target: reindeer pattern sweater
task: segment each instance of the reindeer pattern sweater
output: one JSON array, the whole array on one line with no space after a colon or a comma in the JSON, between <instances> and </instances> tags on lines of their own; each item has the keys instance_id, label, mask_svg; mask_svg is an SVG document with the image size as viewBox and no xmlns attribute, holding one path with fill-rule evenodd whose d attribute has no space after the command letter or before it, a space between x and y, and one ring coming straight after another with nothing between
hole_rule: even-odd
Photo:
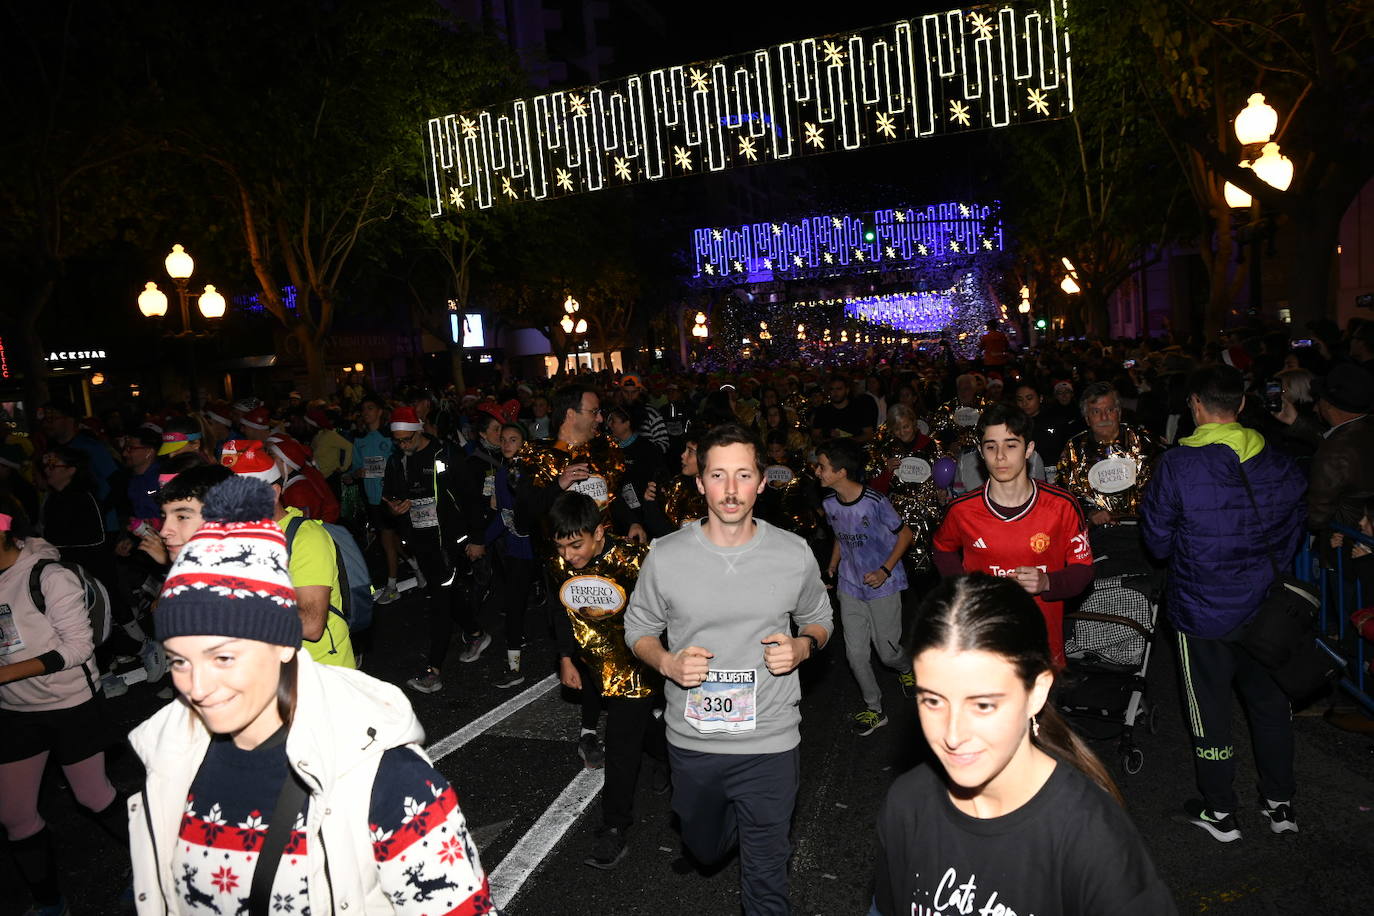
<instances>
[{"instance_id":1,"label":"reindeer pattern sweater","mask_svg":"<svg viewBox=\"0 0 1374 916\"><path fill-rule=\"evenodd\" d=\"M382 754L373 785L367 825L357 825L369 831L380 883L397 914L484 914L493 912L486 881L452 787L409 748L397 747ZM213 739L188 793L172 865L175 897L180 914L246 914L254 869L288 769L284 728L257 748L246 752L224 738ZM276 916L311 916L305 826L307 815L303 808L274 878L271 911Z\"/></svg>"}]
</instances>

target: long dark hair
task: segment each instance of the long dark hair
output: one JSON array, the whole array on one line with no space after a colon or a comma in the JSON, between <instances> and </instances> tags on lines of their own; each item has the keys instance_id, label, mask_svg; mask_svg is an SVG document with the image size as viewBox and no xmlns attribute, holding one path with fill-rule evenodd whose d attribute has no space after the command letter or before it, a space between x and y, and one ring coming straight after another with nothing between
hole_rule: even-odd
<instances>
[{"instance_id":1,"label":"long dark hair","mask_svg":"<svg viewBox=\"0 0 1374 916\"><path fill-rule=\"evenodd\" d=\"M277 710L282 722L288 729L292 724L297 703L298 660L299 651L288 661L282 662L276 696Z\"/></svg>"},{"instance_id":2,"label":"long dark hair","mask_svg":"<svg viewBox=\"0 0 1374 916\"><path fill-rule=\"evenodd\" d=\"M909 645L912 658L929 649L988 652L1007 659L1028 691L1043 672L1053 670L1046 623L1033 598L1015 582L977 572L945 579L925 598L918 612ZM1105 766L1056 711L1051 698L1038 714L1038 733L1031 736L1032 743L1047 753L1076 767L1121 804L1125 803Z\"/></svg>"}]
</instances>

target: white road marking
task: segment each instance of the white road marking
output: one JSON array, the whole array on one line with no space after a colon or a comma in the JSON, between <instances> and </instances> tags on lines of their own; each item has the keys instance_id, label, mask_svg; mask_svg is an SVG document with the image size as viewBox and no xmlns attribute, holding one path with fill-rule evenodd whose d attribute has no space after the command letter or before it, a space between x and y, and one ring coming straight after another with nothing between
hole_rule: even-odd
<instances>
[{"instance_id":1,"label":"white road marking","mask_svg":"<svg viewBox=\"0 0 1374 916\"><path fill-rule=\"evenodd\" d=\"M553 849L568 829L581 815L596 797L604 784L604 769L584 769L578 773L538 820L515 845L488 877L493 901L498 908L504 907L511 902L529 877Z\"/></svg>"},{"instance_id":2,"label":"white road marking","mask_svg":"<svg viewBox=\"0 0 1374 916\"><path fill-rule=\"evenodd\" d=\"M551 674L542 680L447 736L435 742L425 749L428 756L435 763L556 688L559 683L558 675Z\"/></svg>"}]
</instances>

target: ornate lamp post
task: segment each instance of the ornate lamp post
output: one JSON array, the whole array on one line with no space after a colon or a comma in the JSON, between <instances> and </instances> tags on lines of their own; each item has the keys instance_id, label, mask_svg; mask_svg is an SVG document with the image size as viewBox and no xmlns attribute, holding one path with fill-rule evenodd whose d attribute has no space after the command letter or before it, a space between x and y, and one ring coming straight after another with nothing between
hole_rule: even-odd
<instances>
[{"instance_id":1,"label":"ornate lamp post","mask_svg":"<svg viewBox=\"0 0 1374 916\"><path fill-rule=\"evenodd\" d=\"M189 375L191 386L191 403L194 408L200 407L194 343L198 337L209 337L209 333L198 333L191 327L189 281L194 269L194 261L181 244L175 244L164 262L169 276L176 286L180 308L181 328L179 332L168 332L166 336L187 341L189 357ZM150 280L138 297L138 306L143 316L152 318L165 316L168 308L167 296ZM226 301L213 285L207 285L204 292L197 298L198 309L205 319L220 319L226 313Z\"/></svg>"}]
</instances>

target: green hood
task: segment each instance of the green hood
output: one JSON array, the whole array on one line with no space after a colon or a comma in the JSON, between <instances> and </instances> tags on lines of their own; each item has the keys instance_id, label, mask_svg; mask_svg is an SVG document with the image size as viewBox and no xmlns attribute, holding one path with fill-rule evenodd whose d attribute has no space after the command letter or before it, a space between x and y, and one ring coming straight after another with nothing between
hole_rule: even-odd
<instances>
[{"instance_id":1,"label":"green hood","mask_svg":"<svg viewBox=\"0 0 1374 916\"><path fill-rule=\"evenodd\" d=\"M1265 446L1265 439L1261 434L1236 422L1229 423L1210 423L1199 426L1193 435L1178 440L1182 446L1197 447L1214 444L1226 445L1237 453L1242 463L1249 460L1262 451Z\"/></svg>"}]
</instances>

